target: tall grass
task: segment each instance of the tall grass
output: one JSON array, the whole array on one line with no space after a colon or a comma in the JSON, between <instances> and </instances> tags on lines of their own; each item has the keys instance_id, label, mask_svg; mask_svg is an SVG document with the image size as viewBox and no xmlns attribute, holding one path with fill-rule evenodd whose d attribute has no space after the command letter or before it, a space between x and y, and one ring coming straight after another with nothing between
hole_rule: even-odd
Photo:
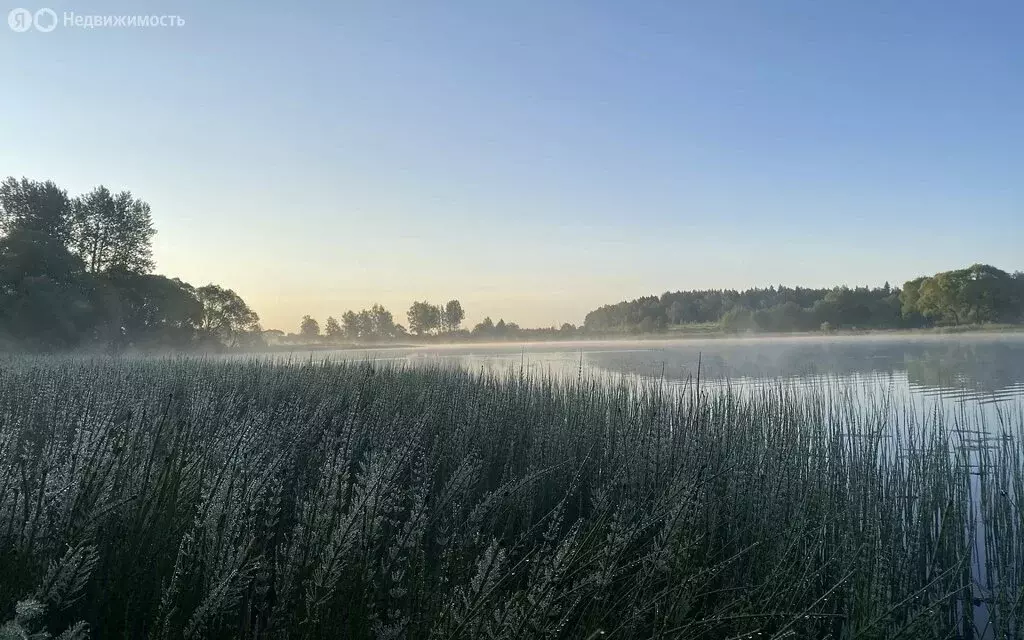
<instances>
[{"instance_id":1,"label":"tall grass","mask_svg":"<svg viewBox=\"0 0 1024 640\"><path fill-rule=\"evenodd\" d=\"M1021 511L1024 420L1019 412L1003 414L997 427L1003 436L979 448L961 436L964 421L937 413L911 413L879 397L867 403L844 392L799 393L780 385L749 393L608 384L584 376L569 379L362 364L170 360L17 360L0 364L0 602L1 638L63 633L63 637L260 638L959 638L983 631L1002 638L1017 634L1024 574Z\"/></svg>"}]
</instances>

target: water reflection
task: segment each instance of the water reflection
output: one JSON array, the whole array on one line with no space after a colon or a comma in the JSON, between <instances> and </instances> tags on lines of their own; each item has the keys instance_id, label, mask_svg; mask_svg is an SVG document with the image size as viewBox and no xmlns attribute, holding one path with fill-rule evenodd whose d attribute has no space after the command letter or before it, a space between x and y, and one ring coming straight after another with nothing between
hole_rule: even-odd
<instances>
[{"instance_id":1,"label":"water reflection","mask_svg":"<svg viewBox=\"0 0 1024 640\"><path fill-rule=\"evenodd\" d=\"M481 344L332 352L329 357L376 360L415 364L436 363L456 364L474 370L505 370L522 368L530 372L571 375L582 372L661 379L671 383L682 383L697 374L699 360L702 381L712 385L727 381L734 386L772 385L781 379L792 385L811 387L841 381L919 396L936 397L944 401L973 401L981 405L1024 398L1024 334L967 334L953 336L891 337L818 337L808 338L683 340L670 342L641 341L509 344Z\"/></svg>"},{"instance_id":2,"label":"water reflection","mask_svg":"<svg viewBox=\"0 0 1024 640\"><path fill-rule=\"evenodd\" d=\"M1014 336L970 336L966 337L921 339L863 338L710 341L678 343L642 350L617 350L581 351L583 359L588 366L611 372L649 377L663 377L670 381L683 381L697 374L699 357L701 376L708 380L746 380L787 379L812 383L821 379L839 377L874 378L880 382L904 380L911 389L927 395L955 396L982 401L995 401L1024 395L1024 339Z\"/></svg>"}]
</instances>

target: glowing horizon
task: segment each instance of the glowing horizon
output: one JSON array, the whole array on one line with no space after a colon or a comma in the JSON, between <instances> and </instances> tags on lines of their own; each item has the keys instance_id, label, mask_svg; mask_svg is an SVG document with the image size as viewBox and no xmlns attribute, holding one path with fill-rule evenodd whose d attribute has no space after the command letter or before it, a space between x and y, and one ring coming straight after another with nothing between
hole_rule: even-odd
<instances>
[{"instance_id":1,"label":"glowing horizon","mask_svg":"<svg viewBox=\"0 0 1024 640\"><path fill-rule=\"evenodd\" d=\"M179 29L77 29L1 34L0 61L10 89L0 122L0 174L52 180L78 194L100 184L131 191L153 207L157 272L199 285L213 282L238 291L261 317L263 326L294 332L304 314L324 319L380 302L402 323L413 300L462 301L469 327L486 316L532 327L581 323L586 312L603 304L684 289L900 284L908 278L983 262L1011 271L1022 267L1024 185L1021 181L1024 45L1018 37L1024 6L1008 3L984 12L968 7L938 8L913 0L894 7L701 3L680 7L528 2L497 6L458 2L441 7L313 6L290 16L259 2L243 10L187 0L170 9L185 21ZM93 14L135 13L130 2L103 0L88 7ZM62 1L51 5L57 13L85 9Z\"/></svg>"}]
</instances>

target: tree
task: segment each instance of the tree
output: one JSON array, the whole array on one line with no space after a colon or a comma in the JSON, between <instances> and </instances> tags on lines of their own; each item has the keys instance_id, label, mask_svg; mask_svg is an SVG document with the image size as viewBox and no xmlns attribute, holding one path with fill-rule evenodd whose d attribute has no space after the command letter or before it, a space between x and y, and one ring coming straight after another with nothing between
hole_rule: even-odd
<instances>
[{"instance_id":1,"label":"tree","mask_svg":"<svg viewBox=\"0 0 1024 640\"><path fill-rule=\"evenodd\" d=\"M263 331L262 335L265 342L272 343L280 341L285 338L286 335L284 331L277 329L269 329Z\"/></svg>"},{"instance_id":2,"label":"tree","mask_svg":"<svg viewBox=\"0 0 1024 640\"><path fill-rule=\"evenodd\" d=\"M901 303L904 298L914 298L916 289L905 294L892 286L816 289L778 285L766 288L755 288L742 291L728 290L712 290L667 292L659 296L649 296L600 307L587 314L584 327L589 331L632 333L648 330L661 331L671 324L714 323L741 326L748 320L738 315L740 311L750 312L751 330L791 331L812 329L827 321L834 327L894 327L921 326L926 322L922 315L911 311L915 303L909 301L901 314ZM730 310L737 312L727 319Z\"/></svg>"},{"instance_id":3,"label":"tree","mask_svg":"<svg viewBox=\"0 0 1024 640\"><path fill-rule=\"evenodd\" d=\"M723 331L734 333L749 331L753 330L755 326L753 315L749 309L736 307L730 310L724 314L720 322L721 327Z\"/></svg>"},{"instance_id":4,"label":"tree","mask_svg":"<svg viewBox=\"0 0 1024 640\"><path fill-rule=\"evenodd\" d=\"M446 303L443 314L443 329L447 332L457 331L460 327L465 315L464 311L460 303L456 298Z\"/></svg>"},{"instance_id":5,"label":"tree","mask_svg":"<svg viewBox=\"0 0 1024 640\"><path fill-rule=\"evenodd\" d=\"M75 347L84 339L94 321L92 306L86 294L81 262L67 251L57 239L28 225L13 231L0 239L0 338L14 346L36 350L45 350Z\"/></svg>"},{"instance_id":6,"label":"tree","mask_svg":"<svg viewBox=\"0 0 1024 640\"><path fill-rule=\"evenodd\" d=\"M344 313L342 317L342 323L344 335L350 340L355 341L359 340L364 333L361 315L355 312L350 310Z\"/></svg>"},{"instance_id":7,"label":"tree","mask_svg":"<svg viewBox=\"0 0 1024 640\"><path fill-rule=\"evenodd\" d=\"M152 224L150 206L126 190L114 195L104 186L100 186L75 200L71 242L71 249L82 258L90 272L97 273L119 270L142 273L149 273L154 268L151 245L155 231Z\"/></svg>"},{"instance_id":8,"label":"tree","mask_svg":"<svg viewBox=\"0 0 1024 640\"><path fill-rule=\"evenodd\" d=\"M440 308L425 301L414 302L407 313L407 317L409 325L409 330L418 336L421 336L431 331L440 328L441 312Z\"/></svg>"},{"instance_id":9,"label":"tree","mask_svg":"<svg viewBox=\"0 0 1024 640\"><path fill-rule=\"evenodd\" d=\"M179 280L157 275L114 272L97 282L95 303L101 319L97 326L97 338L112 347L137 346L164 347L184 347L191 344L202 322L203 306L192 286Z\"/></svg>"},{"instance_id":10,"label":"tree","mask_svg":"<svg viewBox=\"0 0 1024 640\"><path fill-rule=\"evenodd\" d=\"M341 326L335 318L331 316L329 316L326 321L324 331L326 336L332 339L336 339L342 335L342 330Z\"/></svg>"},{"instance_id":11,"label":"tree","mask_svg":"<svg viewBox=\"0 0 1024 640\"><path fill-rule=\"evenodd\" d=\"M922 278L906 283L901 296L904 313L917 312L941 322L951 322L955 325L965 322L983 323L1001 321L1016 322L1021 316L1021 299L1019 287L1013 275L989 265L975 264L968 268L938 273L931 277Z\"/></svg>"},{"instance_id":12,"label":"tree","mask_svg":"<svg viewBox=\"0 0 1024 640\"><path fill-rule=\"evenodd\" d=\"M347 338L354 341L385 340L396 337L401 333L394 321L392 313L379 304L374 304L371 308L362 310L358 312L346 311L342 318L343 331Z\"/></svg>"},{"instance_id":13,"label":"tree","mask_svg":"<svg viewBox=\"0 0 1024 640\"><path fill-rule=\"evenodd\" d=\"M924 316L944 322L951 322L955 326L960 324L965 318L965 307L963 299L964 279L963 274L951 271L939 273L924 280L919 287L919 294L917 302L917 308Z\"/></svg>"},{"instance_id":14,"label":"tree","mask_svg":"<svg viewBox=\"0 0 1024 640\"><path fill-rule=\"evenodd\" d=\"M369 333L371 337L378 339L387 339L395 336L395 325L392 313L379 304L375 304L366 312L367 316L366 321L369 325Z\"/></svg>"},{"instance_id":15,"label":"tree","mask_svg":"<svg viewBox=\"0 0 1024 640\"><path fill-rule=\"evenodd\" d=\"M203 307L200 329L204 334L231 346L237 346L244 338L243 334L259 330L259 316L251 310L241 297L231 289L226 289L214 284L210 284L196 289L196 296Z\"/></svg>"},{"instance_id":16,"label":"tree","mask_svg":"<svg viewBox=\"0 0 1024 640\"><path fill-rule=\"evenodd\" d=\"M473 327L472 334L480 336L485 336L493 334L495 326L491 318L489 316L484 318L485 319Z\"/></svg>"},{"instance_id":17,"label":"tree","mask_svg":"<svg viewBox=\"0 0 1024 640\"><path fill-rule=\"evenodd\" d=\"M55 281L65 283L78 282L84 271L81 261L56 240L44 232L28 228L18 228L0 238L0 286L13 286L15 282L25 277L49 277Z\"/></svg>"},{"instance_id":18,"label":"tree","mask_svg":"<svg viewBox=\"0 0 1024 640\"><path fill-rule=\"evenodd\" d=\"M1013 282L1014 300L1013 305L1015 312L1013 322L1024 322L1024 271L1015 271L1011 277Z\"/></svg>"},{"instance_id":19,"label":"tree","mask_svg":"<svg viewBox=\"0 0 1024 640\"><path fill-rule=\"evenodd\" d=\"M901 304L901 310L904 317L910 317L916 314L920 314L920 310L918 305L920 297L920 290L921 286L928 278L923 276L912 280L905 282L899 297Z\"/></svg>"},{"instance_id":20,"label":"tree","mask_svg":"<svg viewBox=\"0 0 1024 640\"><path fill-rule=\"evenodd\" d=\"M61 245L66 246L71 236L72 222L72 204L66 192L51 181L41 182L24 179L18 180L13 177L7 177L0 185L0 233L8 235L17 230L31 231L45 236Z\"/></svg>"},{"instance_id":21,"label":"tree","mask_svg":"<svg viewBox=\"0 0 1024 640\"><path fill-rule=\"evenodd\" d=\"M320 329L319 324L315 319L308 315L304 315L301 321L299 335L306 339L314 339L320 335Z\"/></svg>"},{"instance_id":22,"label":"tree","mask_svg":"<svg viewBox=\"0 0 1024 640\"><path fill-rule=\"evenodd\" d=\"M688 321L688 313L690 310L684 302L680 300L675 300L670 305L668 309L668 319L671 324L682 324Z\"/></svg>"},{"instance_id":23,"label":"tree","mask_svg":"<svg viewBox=\"0 0 1024 640\"><path fill-rule=\"evenodd\" d=\"M974 264L966 269L962 280L963 284L961 299L966 308L967 314L972 322L981 323L1004 321L1015 321L1019 316L1019 306L1015 282L1010 274L990 265Z\"/></svg>"},{"instance_id":24,"label":"tree","mask_svg":"<svg viewBox=\"0 0 1024 640\"><path fill-rule=\"evenodd\" d=\"M0 181L0 340L12 348L45 349L77 347L90 342L114 347L143 346L183 347L207 337L229 345L255 345L263 342L257 316L234 291L213 284L197 289L177 279L148 274L153 269L151 243L154 233L149 205L124 191L113 196L104 186L73 200L53 183L11 178Z\"/></svg>"}]
</instances>

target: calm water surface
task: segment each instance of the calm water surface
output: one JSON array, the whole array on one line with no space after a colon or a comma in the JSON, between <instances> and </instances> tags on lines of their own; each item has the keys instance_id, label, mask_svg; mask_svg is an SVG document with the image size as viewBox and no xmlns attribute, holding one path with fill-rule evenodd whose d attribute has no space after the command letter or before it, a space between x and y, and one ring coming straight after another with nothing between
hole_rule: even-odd
<instances>
[{"instance_id":1,"label":"calm water surface","mask_svg":"<svg viewBox=\"0 0 1024 640\"><path fill-rule=\"evenodd\" d=\"M750 338L694 340L455 345L406 349L361 350L331 352L331 357L427 363L453 363L472 369L506 370L521 367L533 372L575 376L579 372L662 380L672 384L682 384L699 373L703 384L729 384L738 388L783 382L788 385L821 387L824 380L833 383L851 382L860 387L873 386L913 398L935 398L947 401L984 405L1024 399L1024 334L968 334L957 336L926 336Z\"/></svg>"}]
</instances>

